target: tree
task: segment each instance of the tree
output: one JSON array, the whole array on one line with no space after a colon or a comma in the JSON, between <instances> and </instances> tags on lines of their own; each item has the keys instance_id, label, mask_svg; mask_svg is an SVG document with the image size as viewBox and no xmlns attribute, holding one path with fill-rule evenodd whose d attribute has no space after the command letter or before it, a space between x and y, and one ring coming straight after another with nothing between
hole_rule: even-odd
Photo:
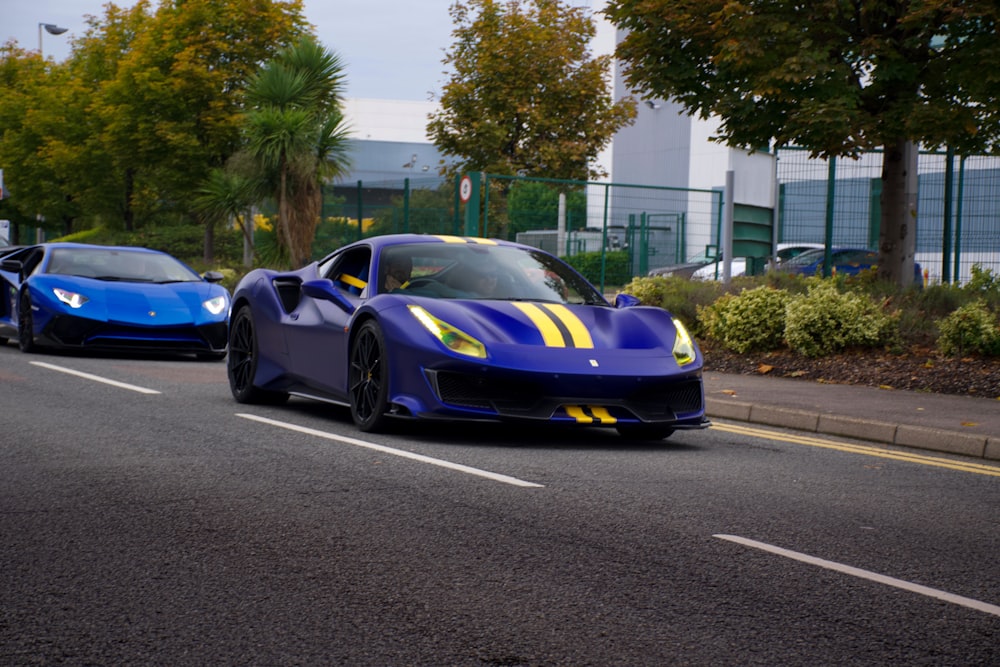
<instances>
[{"instance_id":1,"label":"tree","mask_svg":"<svg viewBox=\"0 0 1000 667\"><path fill-rule=\"evenodd\" d=\"M113 153L114 163L124 178L125 228L132 228L136 212L167 208L193 218L189 197L213 168L221 168L240 147L240 113L243 108L243 87L259 65L306 31L301 0L163 0L154 14L134 33L113 79L103 87L99 111L107 123L102 138ZM211 259L213 225L206 220L206 260Z\"/></svg>"},{"instance_id":2,"label":"tree","mask_svg":"<svg viewBox=\"0 0 1000 667\"><path fill-rule=\"evenodd\" d=\"M192 204L194 192L212 169L222 167L241 146L240 126L245 83L260 64L307 31L301 0L161 0L154 12L150 0L140 0L126 10L107 3L102 17L88 17L88 31L74 42L70 58L62 64L43 63L36 52L26 52L11 45L0 46L0 79L5 93L0 98L0 159L9 187L18 194L4 203L5 212L16 206L12 219L28 221L37 213L60 223L66 233L76 223L131 229L151 220L205 222L205 259L212 257L212 218L200 219Z\"/></svg>"},{"instance_id":3,"label":"tree","mask_svg":"<svg viewBox=\"0 0 1000 667\"><path fill-rule=\"evenodd\" d=\"M570 8L558 0L469 0L456 2L451 8L456 42L443 61L455 70L443 89L440 111L430 117L428 132L437 147L445 154L460 157L446 172L475 170L505 175L521 175L582 180L601 175L592 164L617 130L633 120L636 108L633 99L613 100L609 90L610 56L592 57L588 46L595 33L594 23L582 8Z\"/></svg>"},{"instance_id":4,"label":"tree","mask_svg":"<svg viewBox=\"0 0 1000 667\"><path fill-rule=\"evenodd\" d=\"M278 237L289 254L289 262L296 267L304 265L311 257L311 248L322 205L322 181L346 172L348 133L341 108L344 85L343 66L338 56L308 38L280 52L251 78L248 88L249 110L246 115L247 152L262 170L264 181L270 184L278 207Z\"/></svg>"},{"instance_id":5,"label":"tree","mask_svg":"<svg viewBox=\"0 0 1000 667\"><path fill-rule=\"evenodd\" d=\"M244 248L252 248L254 242L252 212L253 205L257 200L261 185L251 177L247 177L234 169L217 168L210 171L202 185L197 189L193 202L194 209L200 214L208 226L220 222L224 223L235 220L241 231L244 241ZM246 266L252 266L252 256L247 255L245 249L244 262Z\"/></svg>"},{"instance_id":6,"label":"tree","mask_svg":"<svg viewBox=\"0 0 1000 667\"><path fill-rule=\"evenodd\" d=\"M638 94L678 101L691 115L720 118L717 141L751 150L765 145L798 145L811 150L813 157L856 157L864 151L884 147L880 276L901 286L912 280L915 239L915 200L906 201L907 176L914 178L915 160L904 159L915 144L931 148L947 145L961 152L994 150L1000 133L1000 103L996 97L997 75L981 64L995 62L1000 53L997 35L1000 6L987 0L819 0L808 3L791 0L610 0L604 12L626 35L616 52L624 64L626 80Z\"/></svg>"}]
</instances>

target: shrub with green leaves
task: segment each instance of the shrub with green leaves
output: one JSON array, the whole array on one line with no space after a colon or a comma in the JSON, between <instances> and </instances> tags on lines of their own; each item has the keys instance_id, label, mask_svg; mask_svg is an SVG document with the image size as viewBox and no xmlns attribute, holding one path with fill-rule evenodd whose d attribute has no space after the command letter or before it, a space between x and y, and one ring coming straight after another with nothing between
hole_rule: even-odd
<instances>
[{"instance_id":1,"label":"shrub with green leaves","mask_svg":"<svg viewBox=\"0 0 1000 667\"><path fill-rule=\"evenodd\" d=\"M702 335L697 319L698 307L709 305L717 299L723 290L722 284L712 281L690 280L675 276L636 277L622 288L622 292L638 297L643 305L664 308L683 321L694 336Z\"/></svg>"},{"instance_id":2,"label":"shrub with green leaves","mask_svg":"<svg viewBox=\"0 0 1000 667\"><path fill-rule=\"evenodd\" d=\"M815 357L831 354L853 347L871 347L892 343L898 332L897 316L888 314L867 295L855 292L841 293L833 281L813 279L806 294L792 297L787 304L785 322L785 338L790 348L806 356Z\"/></svg>"},{"instance_id":3,"label":"shrub with green leaves","mask_svg":"<svg viewBox=\"0 0 1000 667\"><path fill-rule=\"evenodd\" d=\"M611 251L604 254L604 285L625 285L632 277L629 254L624 251ZM601 286L601 278L602 260L600 252L585 252L562 258L582 274L591 282L597 286Z\"/></svg>"},{"instance_id":4,"label":"shrub with green leaves","mask_svg":"<svg viewBox=\"0 0 1000 667\"><path fill-rule=\"evenodd\" d=\"M974 353L993 356L1000 355L1000 331L997 324L997 317L989 308L984 300L980 299L960 307L936 323L939 329L938 348L944 355L959 355Z\"/></svg>"},{"instance_id":5,"label":"shrub with green leaves","mask_svg":"<svg viewBox=\"0 0 1000 667\"><path fill-rule=\"evenodd\" d=\"M772 350L780 346L784 335L786 306L790 297L787 292L762 286L735 294L724 295L711 304L698 310L699 323L703 333L726 348L738 353Z\"/></svg>"}]
</instances>

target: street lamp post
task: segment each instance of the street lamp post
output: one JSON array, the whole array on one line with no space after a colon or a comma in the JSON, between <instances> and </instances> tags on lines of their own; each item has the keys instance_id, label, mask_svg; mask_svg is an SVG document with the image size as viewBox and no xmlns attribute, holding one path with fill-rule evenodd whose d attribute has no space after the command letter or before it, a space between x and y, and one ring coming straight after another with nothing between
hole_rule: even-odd
<instances>
[{"instance_id":1,"label":"street lamp post","mask_svg":"<svg viewBox=\"0 0 1000 667\"><path fill-rule=\"evenodd\" d=\"M43 30L52 35L59 35L65 33L68 29L59 26L55 24L39 22L38 27L38 48L40 56L44 58L43 49L43 44L42 40L43 36Z\"/></svg>"}]
</instances>

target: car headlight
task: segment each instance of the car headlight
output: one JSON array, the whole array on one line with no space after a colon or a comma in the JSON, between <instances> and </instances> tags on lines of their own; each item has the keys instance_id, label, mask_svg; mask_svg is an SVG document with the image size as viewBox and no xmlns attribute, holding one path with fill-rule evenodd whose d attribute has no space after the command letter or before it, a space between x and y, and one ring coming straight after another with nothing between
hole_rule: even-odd
<instances>
[{"instance_id":1,"label":"car headlight","mask_svg":"<svg viewBox=\"0 0 1000 667\"><path fill-rule=\"evenodd\" d=\"M673 355L679 366L683 366L694 362L696 358L696 350L694 342L687 330L680 320L676 318L672 318L676 331L676 335L672 350Z\"/></svg>"},{"instance_id":2,"label":"car headlight","mask_svg":"<svg viewBox=\"0 0 1000 667\"><path fill-rule=\"evenodd\" d=\"M77 309L81 307L90 300L89 298L81 294L58 288L53 288L53 292L58 300L72 308Z\"/></svg>"},{"instance_id":3,"label":"car headlight","mask_svg":"<svg viewBox=\"0 0 1000 667\"><path fill-rule=\"evenodd\" d=\"M419 306L410 305L409 310L419 322L449 350L465 355L478 358L486 358L486 347L479 341L458 329L433 316L423 308Z\"/></svg>"},{"instance_id":4,"label":"car headlight","mask_svg":"<svg viewBox=\"0 0 1000 667\"><path fill-rule=\"evenodd\" d=\"M213 315L218 315L226 309L227 305L227 299L223 296L218 296L203 302L203 306Z\"/></svg>"}]
</instances>

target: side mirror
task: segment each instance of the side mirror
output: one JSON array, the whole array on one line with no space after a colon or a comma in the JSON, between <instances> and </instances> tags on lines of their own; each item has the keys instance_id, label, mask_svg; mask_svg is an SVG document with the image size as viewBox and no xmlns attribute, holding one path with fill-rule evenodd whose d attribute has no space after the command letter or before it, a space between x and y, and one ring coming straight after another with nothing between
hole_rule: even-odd
<instances>
[{"instance_id":1,"label":"side mirror","mask_svg":"<svg viewBox=\"0 0 1000 667\"><path fill-rule=\"evenodd\" d=\"M224 275L218 271L207 271L202 277L207 281L211 283L219 283L224 279Z\"/></svg>"},{"instance_id":2,"label":"side mirror","mask_svg":"<svg viewBox=\"0 0 1000 667\"><path fill-rule=\"evenodd\" d=\"M15 273L20 273L23 268L23 264L21 261L12 259L4 259L0 265L0 269L10 272Z\"/></svg>"},{"instance_id":3,"label":"side mirror","mask_svg":"<svg viewBox=\"0 0 1000 667\"><path fill-rule=\"evenodd\" d=\"M633 295L624 293L620 293L616 295L614 304L616 308L622 309L623 308L633 307L641 305L641 300L637 297Z\"/></svg>"},{"instance_id":4,"label":"side mirror","mask_svg":"<svg viewBox=\"0 0 1000 667\"><path fill-rule=\"evenodd\" d=\"M336 288L331 280L327 279L320 279L305 282L301 285L302 293L314 299L329 301L349 315L354 313L356 309L353 303L341 292Z\"/></svg>"}]
</instances>

